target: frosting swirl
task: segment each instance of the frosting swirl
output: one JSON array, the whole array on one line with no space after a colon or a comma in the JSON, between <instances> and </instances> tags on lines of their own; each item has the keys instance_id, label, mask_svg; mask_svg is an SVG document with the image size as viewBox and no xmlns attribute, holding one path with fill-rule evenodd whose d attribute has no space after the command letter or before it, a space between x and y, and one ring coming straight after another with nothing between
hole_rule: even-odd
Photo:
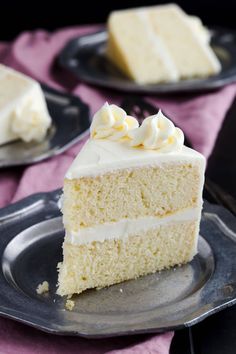
<instances>
[{"instance_id":1,"label":"frosting swirl","mask_svg":"<svg viewBox=\"0 0 236 354\"><path fill-rule=\"evenodd\" d=\"M125 111L121 108L115 105L114 104L110 105L106 102L99 111L95 114L90 128L91 138L96 139L102 139L119 140L128 136L128 132L138 127L139 126L138 121L134 118L127 115Z\"/></svg>"},{"instance_id":2,"label":"frosting swirl","mask_svg":"<svg viewBox=\"0 0 236 354\"><path fill-rule=\"evenodd\" d=\"M48 128L49 128L51 120L48 114L44 110L40 111L30 106L26 105L22 109L18 109L13 112L12 117L12 123L11 128L13 132L25 142L29 142L33 140L38 141L42 141L42 140L46 134Z\"/></svg>"},{"instance_id":3,"label":"frosting swirl","mask_svg":"<svg viewBox=\"0 0 236 354\"><path fill-rule=\"evenodd\" d=\"M162 113L160 109L157 114L146 118L140 127L129 132L130 141L130 145L136 147L142 147L146 149L150 149L157 150L160 152L168 152L177 151L181 150L184 143L184 135L181 129L175 127L173 123L166 117Z\"/></svg>"}]
</instances>

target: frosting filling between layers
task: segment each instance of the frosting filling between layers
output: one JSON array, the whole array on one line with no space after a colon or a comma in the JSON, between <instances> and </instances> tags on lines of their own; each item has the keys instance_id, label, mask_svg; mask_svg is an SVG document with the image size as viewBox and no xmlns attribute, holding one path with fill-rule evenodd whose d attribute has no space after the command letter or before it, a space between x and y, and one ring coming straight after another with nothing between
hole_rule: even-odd
<instances>
[{"instance_id":1,"label":"frosting filling between layers","mask_svg":"<svg viewBox=\"0 0 236 354\"><path fill-rule=\"evenodd\" d=\"M155 217L151 216L141 217L137 219L123 219L117 222L111 223L107 223L81 229L77 232L73 231L69 232L68 230L66 233L65 242L77 245L87 244L96 241L102 242L109 239L125 239L132 235L152 229L165 224L170 223L193 220L199 220L201 212L201 206L196 208L190 208L186 210L164 217Z\"/></svg>"},{"instance_id":2,"label":"frosting filling between layers","mask_svg":"<svg viewBox=\"0 0 236 354\"><path fill-rule=\"evenodd\" d=\"M164 65L167 71L167 75L169 75L169 79L172 81L177 81L179 78L179 74L176 66L163 40L158 36L156 34L152 26L150 26L150 20L148 16L148 12L144 10L139 10L135 13L143 23L144 27L146 31L147 38L150 42L152 46L156 51L157 55L161 57L163 65Z\"/></svg>"}]
</instances>

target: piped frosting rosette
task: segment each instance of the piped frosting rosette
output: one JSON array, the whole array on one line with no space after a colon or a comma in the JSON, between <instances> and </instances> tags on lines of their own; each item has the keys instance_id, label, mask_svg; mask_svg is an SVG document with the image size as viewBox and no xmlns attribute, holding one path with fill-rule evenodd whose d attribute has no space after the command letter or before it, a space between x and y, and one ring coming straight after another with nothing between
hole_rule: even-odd
<instances>
[{"instance_id":1,"label":"piped frosting rosette","mask_svg":"<svg viewBox=\"0 0 236 354\"><path fill-rule=\"evenodd\" d=\"M173 123L169 119L163 115L160 109L159 112L155 115L150 116L145 119L140 127L129 132L129 137L131 138L130 145L136 147L142 147L146 149L158 150L160 152L168 152L177 151L181 150L184 143L184 135L181 129L175 127Z\"/></svg>"},{"instance_id":2,"label":"piped frosting rosette","mask_svg":"<svg viewBox=\"0 0 236 354\"><path fill-rule=\"evenodd\" d=\"M106 102L98 112L94 116L90 129L91 137L95 139L108 139L117 141L128 136L128 132L138 127L139 126L138 121L134 118L127 115L125 111L121 108L115 105L114 104L110 105Z\"/></svg>"},{"instance_id":3,"label":"piped frosting rosette","mask_svg":"<svg viewBox=\"0 0 236 354\"><path fill-rule=\"evenodd\" d=\"M184 142L184 135L181 129L178 128L160 111L155 115L145 118L140 127L137 119L131 116L128 116L124 110L117 106L105 103L101 109L95 114L90 129L92 139L106 139L118 141L128 142L132 147L141 148L149 150L155 150L163 153L167 153L175 151L179 151L182 149Z\"/></svg>"}]
</instances>

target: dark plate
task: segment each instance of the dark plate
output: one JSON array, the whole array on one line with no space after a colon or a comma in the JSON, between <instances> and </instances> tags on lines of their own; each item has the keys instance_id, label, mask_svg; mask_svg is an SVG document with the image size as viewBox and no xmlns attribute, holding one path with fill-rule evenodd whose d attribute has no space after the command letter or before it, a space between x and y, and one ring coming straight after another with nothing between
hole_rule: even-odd
<instances>
[{"instance_id":1,"label":"dark plate","mask_svg":"<svg viewBox=\"0 0 236 354\"><path fill-rule=\"evenodd\" d=\"M88 337L103 337L152 332L159 332L193 325L208 316L236 302L236 285L235 281L236 267L236 220L225 208L205 203L201 226L201 236L199 240L199 252L192 262L184 266L132 280L100 290L89 290L74 298L76 304L72 312L64 309L65 299L55 295L57 276L56 265L62 258L62 245L64 233L59 210L57 204L61 191L34 195L23 200L0 211L0 253L1 259L0 282L1 293L0 302L0 315L14 319L47 332L64 335L78 335ZM37 295L36 290L37 285L45 280L49 281L50 287L50 293L45 295Z\"/></svg>"},{"instance_id":2,"label":"dark plate","mask_svg":"<svg viewBox=\"0 0 236 354\"><path fill-rule=\"evenodd\" d=\"M81 99L70 94L60 92L45 85L41 85L46 99L49 112L52 118L52 125L43 141L39 143L35 142L26 143L19 140L0 146L0 168L10 167L14 166L32 164L61 153L82 139L87 134L90 125L89 116L89 109L87 105L81 101Z\"/></svg>"},{"instance_id":3,"label":"dark plate","mask_svg":"<svg viewBox=\"0 0 236 354\"><path fill-rule=\"evenodd\" d=\"M105 30L73 39L68 43L59 55L59 64L73 73L78 79L88 83L119 90L129 92L152 94L170 94L184 92L190 92L214 89L218 88L232 82L236 81L236 32L231 30L221 29L212 30L212 39L211 43L214 50L222 65L222 71L218 74L209 78L203 79L199 79L183 80L176 83L167 83L147 85L140 85L125 77L105 56L105 50L107 38L107 33Z\"/></svg>"}]
</instances>

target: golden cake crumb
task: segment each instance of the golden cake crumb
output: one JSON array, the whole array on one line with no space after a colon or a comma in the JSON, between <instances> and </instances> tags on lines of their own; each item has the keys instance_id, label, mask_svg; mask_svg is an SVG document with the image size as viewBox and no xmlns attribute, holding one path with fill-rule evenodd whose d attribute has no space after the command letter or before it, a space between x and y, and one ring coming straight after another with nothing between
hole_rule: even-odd
<instances>
[{"instance_id":1,"label":"golden cake crumb","mask_svg":"<svg viewBox=\"0 0 236 354\"><path fill-rule=\"evenodd\" d=\"M39 284L36 290L37 294L39 294L40 295L45 293L49 291L49 285L48 281L43 281L43 282Z\"/></svg>"},{"instance_id":2,"label":"golden cake crumb","mask_svg":"<svg viewBox=\"0 0 236 354\"><path fill-rule=\"evenodd\" d=\"M66 303L65 308L70 311L72 311L75 305L75 302L72 300L67 300Z\"/></svg>"}]
</instances>

